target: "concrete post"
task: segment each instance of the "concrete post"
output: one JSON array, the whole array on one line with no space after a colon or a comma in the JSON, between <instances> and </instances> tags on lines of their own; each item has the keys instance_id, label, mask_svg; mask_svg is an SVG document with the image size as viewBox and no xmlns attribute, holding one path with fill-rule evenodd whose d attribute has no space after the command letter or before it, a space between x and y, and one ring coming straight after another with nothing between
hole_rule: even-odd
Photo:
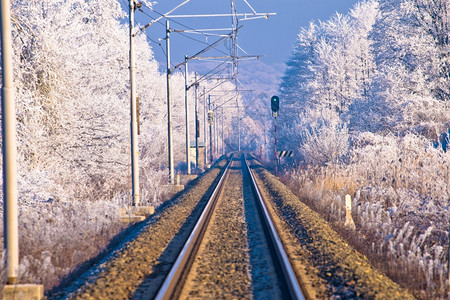
<instances>
[{"instance_id":1,"label":"concrete post","mask_svg":"<svg viewBox=\"0 0 450 300\"><path fill-rule=\"evenodd\" d=\"M19 261L18 218L17 164L16 129L16 118L14 88L13 79L12 48L10 3L10 0L1 0L0 4L1 26L1 54L2 84L2 144L3 166L3 190L4 212L3 216L4 226L4 246L6 253L6 267L7 285L4 286L1 292L2 298L8 300L17 299L17 295L21 295L25 299L43 299L43 285L17 284Z\"/></svg>"},{"instance_id":2,"label":"concrete post","mask_svg":"<svg viewBox=\"0 0 450 300\"><path fill-rule=\"evenodd\" d=\"M15 101L13 79L12 50L11 27L10 4L9 0L2 0L1 5L1 41L2 63L2 136L3 170L4 223L4 245L6 252L7 283L11 284L15 283L18 273L19 256L18 233L18 211L17 202L18 198L17 185L17 172L16 157L17 153L16 142L16 122Z\"/></svg>"},{"instance_id":3,"label":"concrete post","mask_svg":"<svg viewBox=\"0 0 450 300\"><path fill-rule=\"evenodd\" d=\"M351 196L347 194L345 197L346 216L346 218L344 226L348 227L350 229L355 230L356 228L354 222L352 218L352 203Z\"/></svg>"},{"instance_id":4,"label":"concrete post","mask_svg":"<svg viewBox=\"0 0 450 300\"><path fill-rule=\"evenodd\" d=\"M131 138L131 150L132 180L132 184L133 206L138 206L140 202L139 175L139 158L138 141L137 106L136 92L135 71L136 73L135 66L134 41L134 21L135 1L131 0L129 2L129 16L130 38L130 51L129 55L130 71L130 98L131 120L130 124Z\"/></svg>"}]
</instances>

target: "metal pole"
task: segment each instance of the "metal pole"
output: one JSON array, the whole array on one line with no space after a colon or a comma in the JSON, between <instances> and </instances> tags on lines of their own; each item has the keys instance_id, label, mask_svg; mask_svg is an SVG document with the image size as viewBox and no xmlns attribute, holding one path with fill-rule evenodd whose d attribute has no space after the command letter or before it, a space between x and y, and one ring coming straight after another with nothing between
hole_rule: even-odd
<instances>
[{"instance_id":1,"label":"metal pole","mask_svg":"<svg viewBox=\"0 0 450 300\"><path fill-rule=\"evenodd\" d=\"M174 175L173 154L173 149L172 126L172 110L170 90L170 79L171 75L170 64L170 45L169 38L170 34L169 21L166 21L166 45L167 67L167 99L168 121L168 145L169 149L168 150L169 172L169 176L170 184L174 184Z\"/></svg>"},{"instance_id":2,"label":"metal pole","mask_svg":"<svg viewBox=\"0 0 450 300\"><path fill-rule=\"evenodd\" d=\"M216 142L217 140L217 144L216 148L217 150L217 154L220 158L221 153L220 149L221 145L220 140L220 129L219 116L219 112L218 108L216 108L217 112L217 119L216 124L217 130L216 128L217 135Z\"/></svg>"},{"instance_id":3,"label":"metal pole","mask_svg":"<svg viewBox=\"0 0 450 300\"><path fill-rule=\"evenodd\" d=\"M205 88L203 88L204 102L204 164L206 169L207 163L207 157L208 153L207 146L207 126L206 105L206 99Z\"/></svg>"},{"instance_id":4,"label":"metal pole","mask_svg":"<svg viewBox=\"0 0 450 300\"><path fill-rule=\"evenodd\" d=\"M217 126L218 120L218 116L215 110L216 110L216 108L217 104L214 103L213 107L214 117L213 121L214 135L214 154L216 158L218 155L218 136L217 132L218 130Z\"/></svg>"},{"instance_id":5,"label":"metal pole","mask_svg":"<svg viewBox=\"0 0 450 300\"><path fill-rule=\"evenodd\" d=\"M196 168L199 168L199 136L200 132L198 114L198 92L197 94L198 88L197 77L197 73L195 73L195 119L195 137L196 157Z\"/></svg>"},{"instance_id":6,"label":"metal pole","mask_svg":"<svg viewBox=\"0 0 450 300\"><path fill-rule=\"evenodd\" d=\"M241 149L241 131L240 114L240 109L239 104L237 101L238 113L238 151L242 150Z\"/></svg>"},{"instance_id":7,"label":"metal pole","mask_svg":"<svg viewBox=\"0 0 450 300\"><path fill-rule=\"evenodd\" d=\"M130 52L129 56L130 64L130 98L131 120L130 124L131 138L131 146L132 184L133 206L138 206L140 201L139 178L139 151L138 147L137 126L137 105L136 98L135 65L134 42L134 23L135 1L131 0L129 2L129 10L130 44Z\"/></svg>"},{"instance_id":8,"label":"metal pole","mask_svg":"<svg viewBox=\"0 0 450 300\"><path fill-rule=\"evenodd\" d=\"M1 31L2 79L2 142L3 158L3 188L4 210L4 246L6 253L6 258L7 280L8 284L14 284L17 278L19 261L18 248L18 214L17 201L18 197L17 186L17 174L16 157L17 153L16 142L16 122L15 101L13 79L12 52L11 24L10 5L10 0L2 0L0 9L1 11Z\"/></svg>"},{"instance_id":9,"label":"metal pole","mask_svg":"<svg viewBox=\"0 0 450 300\"><path fill-rule=\"evenodd\" d=\"M217 104L215 104L215 116L216 114L215 123L215 133L216 137L215 141L216 143L215 147L216 151L216 156L218 157L220 156L219 147L219 116L218 111Z\"/></svg>"},{"instance_id":10,"label":"metal pole","mask_svg":"<svg viewBox=\"0 0 450 300\"><path fill-rule=\"evenodd\" d=\"M274 151L275 159L275 174L277 175L278 160L277 153L277 118L276 115L274 121L275 137L275 147Z\"/></svg>"},{"instance_id":11,"label":"metal pole","mask_svg":"<svg viewBox=\"0 0 450 300\"><path fill-rule=\"evenodd\" d=\"M210 159L211 165L213 162L213 157L212 140L212 125L213 124L209 123L209 134L210 150ZM209 109L208 111L212 110L211 109L211 98L209 94L208 96L209 104L208 102Z\"/></svg>"},{"instance_id":12,"label":"metal pole","mask_svg":"<svg viewBox=\"0 0 450 300\"><path fill-rule=\"evenodd\" d=\"M219 156L221 155L220 148L220 132L219 113L218 108L216 108L217 112L216 113L217 117L216 126L216 136L217 147L216 145L217 152L217 156L221 157Z\"/></svg>"},{"instance_id":13,"label":"metal pole","mask_svg":"<svg viewBox=\"0 0 450 300\"><path fill-rule=\"evenodd\" d=\"M225 155L224 137L224 112L223 108L224 109L222 105L222 155Z\"/></svg>"},{"instance_id":14,"label":"metal pole","mask_svg":"<svg viewBox=\"0 0 450 300\"><path fill-rule=\"evenodd\" d=\"M185 109L186 129L186 158L187 170L187 174L191 174L191 167L190 148L190 140L189 119L189 113L188 92L188 65L187 60L188 58L186 54L185 59Z\"/></svg>"}]
</instances>

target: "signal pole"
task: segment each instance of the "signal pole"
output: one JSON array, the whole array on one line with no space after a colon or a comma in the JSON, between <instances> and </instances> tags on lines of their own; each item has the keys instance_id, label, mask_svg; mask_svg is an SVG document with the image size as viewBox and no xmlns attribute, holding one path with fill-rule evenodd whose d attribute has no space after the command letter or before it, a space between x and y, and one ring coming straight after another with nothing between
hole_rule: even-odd
<instances>
[{"instance_id":1,"label":"signal pole","mask_svg":"<svg viewBox=\"0 0 450 300\"><path fill-rule=\"evenodd\" d=\"M275 167L275 175L277 175L278 160L277 153L277 114L275 111L274 116L274 124L275 140L274 149Z\"/></svg>"},{"instance_id":2,"label":"signal pole","mask_svg":"<svg viewBox=\"0 0 450 300\"><path fill-rule=\"evenodd\" d=\"M138 206L140 202L139 179L139 152L138 148L137 125L137 102L136 98L135 67L134 40L134 13L136 8L136 4L135 0L129 0L129 9L130 45L129 64L130 62L130 98L131 120L130 128L131 134L131 162L132 188L133 206Z\"/></svg>"}]
</instances>

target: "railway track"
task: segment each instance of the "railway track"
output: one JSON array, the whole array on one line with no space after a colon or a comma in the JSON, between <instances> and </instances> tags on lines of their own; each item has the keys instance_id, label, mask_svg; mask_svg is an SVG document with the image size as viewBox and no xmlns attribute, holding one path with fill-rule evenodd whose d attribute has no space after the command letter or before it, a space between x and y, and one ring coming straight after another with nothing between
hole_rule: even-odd
<instances>
[{"instance_id":1,"label":"railway track","mask_svg":"<svg viewBox=\"0 0 450 300\"><path fill-rule=\"evenodd\" d=\"M254 157L248 157L248 162L241 156L232 156L227 159L220 160L183 192L159 208L154 215L136 226L136 233L131 229L128 240L112 250L110 254L80 276L72 283L50 295L48 299L302 299L350 298L355 299L412 299L410 295L371 266L367 259L352 248L322 219L302 203L275 177L264 169Z\"/></svg>"},{"instance_id":2,"label":"railway track","mask_svg":"<svg viewBox=\"0 0 450 300\"><path fill-rule=\"evenodd\" d=\"M225 292L232 292L228 296L261 298L257 294L266 298L299 299L305 299L288 257L268 211L244 154L240 157L231 157L227 167L217 185L195 227L162 285L155 299L165 299L199 297L210 295L216 291ZM248 234L240 234L228 236L223 231L234 227L243 229ZM230 209L231 204L231 213L236 212L241 218L221 213ZM236 244L230 249L216 246L223 243ZM260 277L264 273L263 286L252 277ZM244 208L258 213L245 216ZM232 251L239 259L231 257L228 251ZM223 274L214 270L225 267ZM218 275L226 280L216 280ZM240 240L228 241L231 237ZM232 268L227 268L226 263L231 264Z\"/></svg>"}]
</instances>

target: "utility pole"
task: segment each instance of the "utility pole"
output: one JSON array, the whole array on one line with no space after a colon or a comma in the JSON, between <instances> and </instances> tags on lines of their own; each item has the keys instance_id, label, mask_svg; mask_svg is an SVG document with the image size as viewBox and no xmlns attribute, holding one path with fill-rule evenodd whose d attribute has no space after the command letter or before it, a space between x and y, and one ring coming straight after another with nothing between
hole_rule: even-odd
<instances>
[{"instance_id":1,"label":"utility pole","mask_svg":"<svg viewBox=\"0 0 450 300\"><path fill-rule=\"evenodd\" d=\"M213 154L212 141L213 143L212 136L212 122L207 121L209 122L209 133L210 151L210 159L211 165L213 162ZM211 98L209 94L208 96L209 104L208 102L209 109L208 114L211 110Z\"/></svg>"},{"instance_id":2,"label":"utility pole","mask_svg":"<svg viewBox=\"0 0 450 300\"><path fill-rule=\"evenodd\" d=\"M6 251L6 272L8 284L15 284L18 276L19 258L18 225L18 211L17 202L18 198L17 183L17 171L16 158L17 154L16 141L16 118L14 88L13 77L12 52L11 24L10 5L10 0L1 0L1 37L2 75L2 141L3 163L3 188L4 210L4 247Z\"/></svg>"},{"instance_id":3,"label":"utility pole","mask_svg":"<svg viewBox=\"0 0 450 300\"><path fill-rule=\"evenodd\" d=\"M239 105L238 100L236 100L237 104L238 112L238 151L241 151L241 126L240 117L241 119L240 114L240 109Z\"/></svg>"},{"instance_id":4,"label":"utility pole","mask_svg":"<svg viewBox=\"0 0 450 300\"><path fill-rule=\"evenodd\" d=\"M198 88L198 84L197 79L198 81L197 71L195 74L195 88L194 92L195 102L195 137L196 157L196 168L199 168L199 138L200 132L198 114L198 91L197 93Z\"/></svg>"},{"instance_id":5,"label":"utility pole","mask_svg":"<svg viewBox=\"0 0 450 300\"><path fill-rule=\"evenodd\" d=\"M216 143L216 156L219 157L220 157L219 146L219 116L217 104L215 106L216 115L215 122Z\"/></svg>"},{"instance_id":6,"label":"utility pole","mask_svg":"<svg viewBox=\"0 0 450 300\"><path fill-rule=\"evenodd\" d=\"M136 98L135 65L134 42L134 13L136 9L136 4L135 0L129 0L129 16L130 38L130 52L129 56L130 70L130 98L131 120L130 124L131 138L131 160L132 190L133 200L132 202L133 206L138 206L140 202L139 177L139 152L138 148L137 125L137 103Z\"/></svg>"},{"instance_id":7,"label":"utility pole","mask_svg":"<svg viewBox=\"0 0 450 300\"><path fill-rule=\"evenodd\" d=\"M172 110L170 90L170 79L171 75L170 60L170 44L169 40L170 34L169 21L166 21L166 45L167 67L167 100L168 122L168 145L169 149L168 150L169 172L169 176L170 184L174 184L174 175L173 154L173 148L172 125Z\"/></svg>"},{"instance_id":8,"label":"utility pole","mask_svg":"<svg viewBox=\"0 0 450 300\"><path fill-rule=\"evenodd\" d=\"M185 109L186 129L186 158L187 170L187 174L191 174L191 168L190 147L190 139L189 120L189 112L188 91L188 65L187 60L188 62L188 57L189 56L185 55Z\"/></svg>"},{"instance_id":9,"label":"utility pole","mask_svg":"<svg viewBox=\"0 0 450 300\"><path fill-rule=\"evenodd\" d=\"M224 137L224 110L223 106L221 107L222 111L222 121L221 119L222 123L222 155L225 155Z\"/></svg>"},{"instance_id":10,"label":"utility pole","mask_svg":"<svg viewBox=\"0 0 450 300\"><path fill-rule=\"evenodd\" d=\"M233 58L232 63L232 76L234 77L235 85L236 92L237 92L238 86L237 73L238 75L238 62L237 58L238 54L237 35L237 29L239 24L239 20L237 14L235 2L234 0L231 0L231 12L233 16L232 19L232 26L233 30L232 41L231 54ZM238 110L238 151L241 151L241 138L240 133L241 129L240 118L240 109L238 99L236 95L236 102Z\"/></svg>"},{"instance_id":11,"label":"utility pole","mask_svg":"<svg viewBox=\"0 0 450 300\"><path fill-rule=\"evenodd\" d=\"M203 100L204 106L204 162L205 168L206 170L207 162L208 151L207 148L207 114L206 105L206 101L205 86L203 89L203 94L204 102Z\"/></svg>"},{"instance_id":12,"label":"utility pole","mask_svg":"<svg viewBox=\"0 0 450 300\"><path fill-rule=\"evenodd\" d=\"M216 113L217 117L216 124L216 136L217 147L216 145L217 152L217 156L220 157L221 153L219 149L220 149L220 144L219 140L220 136L220 129L219 124L220 126L219 119L219 111L217 105L216 107Z\"/></svg>"},{"instance_id":13,"label":"utility pole","mask_svg":"<svg viewBox=\"0 0 450 300\"><path fill-rule=\"evenodd\" d=\"M218 139L217 130L218 116L216 110L216 103L214 103L213 105L214 117L213 122L213 126L214 132L213 130L214 142L214 155L217 159L218 155Z\"/></svg>"},{"instance_id":14,"label":"utility pole","mask_svg":"<svg viewBox=\"0 0 450 300\"><path fill-rule=\"evenodd\" d=\"M0 4L1 26L1 59L2 81L1 113L2 119L2 146L3 168L3 195L4 209L3 213L4 235L4 250L6 254L6 284L1 288L2 299L20 299L24 298L35 299L43 299L43 285L29 284L19 284L18 280L19 270L18 204L17 173L16 119L15 98L14 92L15 90L13 78L14 74L12 57L13 53L11 29L10 0L1 0Z\"/></svg>"}]
</instances>

